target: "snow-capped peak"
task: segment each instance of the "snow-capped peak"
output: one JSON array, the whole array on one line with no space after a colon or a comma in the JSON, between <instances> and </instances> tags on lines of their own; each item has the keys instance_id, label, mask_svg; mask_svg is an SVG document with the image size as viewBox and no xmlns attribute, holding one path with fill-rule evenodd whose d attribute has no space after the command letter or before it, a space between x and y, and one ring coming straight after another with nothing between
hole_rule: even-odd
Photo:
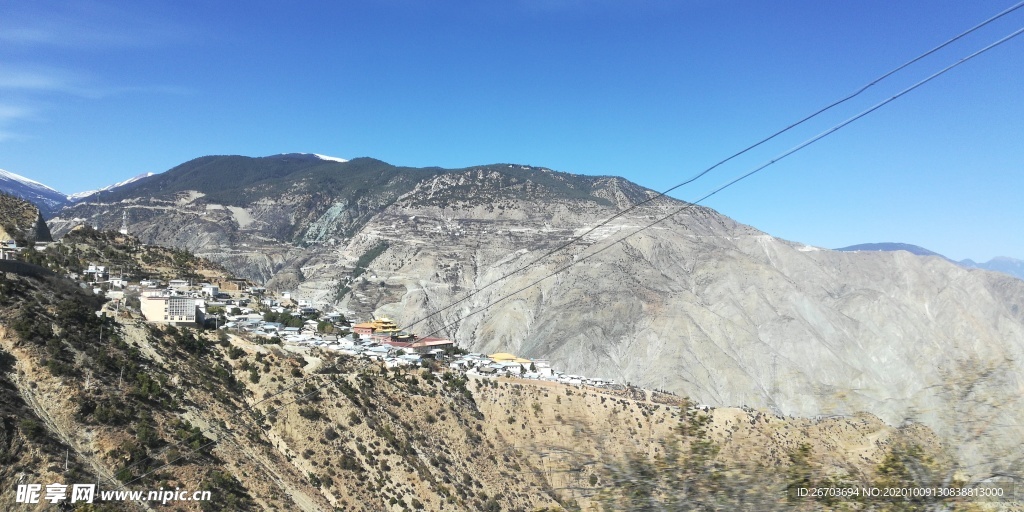
<instances>
[{"instance_id":1,"label":"snow-capped peak","mask_svg":"<svg viewBox=\"0 0 1024 512\"><path fill-rule=\"evenodd\" d=\"M1 169L0 170L0 179L5 179L17 182L34 189L60 194L60 192L50 187L38 182L20 175Z\"/></svg>"},{"instance_id":2,"label":"snow-capped peak","mask_svg":"<svg viewBox=\"0 0 1024 512\"><path fill-rule=\"evenodd\" d=\"M88 197L97 193L124 186L144 178L155 175L151 172L146 172L148 173L141 174L120 182L95 190L79 192L67 196L68 201L76 201Z\"/></svg>"}]
</instances>

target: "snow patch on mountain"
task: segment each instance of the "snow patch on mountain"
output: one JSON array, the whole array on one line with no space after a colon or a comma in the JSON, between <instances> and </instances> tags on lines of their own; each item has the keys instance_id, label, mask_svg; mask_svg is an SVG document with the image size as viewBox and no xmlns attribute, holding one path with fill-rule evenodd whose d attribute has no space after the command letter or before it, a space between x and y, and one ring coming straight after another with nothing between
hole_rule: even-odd
<instances>
[{"instance_id":1,"label":"snow patch on mountain","mask_svg":"<svg viewBox=\"0 0 1024 512\"><path fill-rule=\"evenodd\" d=\"M67 203L65 194L39 182L0 168L0 192L20 198L34 204L45 216L49 217Z\"/></svg>"},{"instance_id":2,"label":"snow patch on mountain","mask_svg":"<svg viewBox=\"0 0 1024 512\"><path fill-rule=\"evenodd\" d=\"M274 156L279 157L300 156L308 158L310 157L326 161L330 161L342 163L350 161L349 160L337 157L313 153L294 152L296 153L282 153Z\"/></svg>"},{"instance_id":3,"label":"snow patch on mountain","mask_svg":"<svg viewBox=\"0 0 1024 512\"><path fill-rule=\"evenodd\" d=\"M141 174L120 182L104 187L100 189L80 192L68 195L67 198L70 201L77 201L88 197L100 192L106 191L127 185L144 178L154 175L156 173L148 172L147 173Z\"/></svg>"},{"instance_id":4,"label":"snow patch on mountain","mask_svg":"<svg viewBox=\"0 0 1024 512\"><path fill-rule=\"evenodd\" d=\"M315 156L323 160L339 162L343 163L349 161L346 159L318 154L313 154L313 156Z\"/></svg>"},{"instance_id":5,"label":"snow patch on mountain","mask_svg":"<svg viewBox=\"0 0 1024 512\"><path fill-rule=\"evenodd\" d=\"M36 181L6 170L0 168L0 179L4 179L18 182L28 187L51 193L55 193L60 194L60 192L48 186Z\"/></svg>"}]
</instances>

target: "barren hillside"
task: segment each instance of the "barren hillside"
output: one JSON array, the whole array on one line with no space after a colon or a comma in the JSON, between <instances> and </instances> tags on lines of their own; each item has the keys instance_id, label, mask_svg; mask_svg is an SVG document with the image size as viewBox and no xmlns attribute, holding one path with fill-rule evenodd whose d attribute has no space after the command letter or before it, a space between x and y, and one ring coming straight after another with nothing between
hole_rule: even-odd
<instances>
[{"instance_id":1,"label":"barren hillside","mask_svg":"<svg viewBox=\"0 0 1024 512\"><path fill-rule=\"evenodd\" d=\"M619 393L531 382L470 378L435 367L390 373L376 363L180 329L155 329L124 313L114 321L91 314L100 304L84 293L60 293L60 281L3 275L0 338L4 383L3 504L12 505L14 483L97 481L102 489L176 487L213 492L213 502L175 502L181 510L569 510L594 507L634 508L639 499L670 503L675 499L763 509L830 508L826 501L792 501L785 486L834 479L865 484L881 482L889 467L921 467L921 484L958 478L950 452L922 425L893 428L869 415L812 420L785 418L755 410L713 409L705 413L683 397L633 388ZM672 479L687 479L694 485L676 489ZM640 493L632 486L649 479L649 489ZM144 507L114 503L114 509Z\"/></svg>"},{"instance_id":2,"label":"barren hillside","mask_svg":"<svg viewBox=\"0 0 1024 512\"><path fill-rule=\"evenodd\" d=\"M929 426L965 460L978 482L995 474L1024 474L1021 455L1023 408L993 406L1017 401L1024 380L1024 281L989 272L964 269L938 257L919 257L906 252L844 253L779 239L705 208L663 197L598 226L619 211L649 198L654 193L619 178L582 176L533 167L503 164L460 169L403 169L365 158L343 163L314 162L286 156L272 158L210 157L137 182L139 196L126 189L105 203L80 204L54 220L55 232L65 232L76 217L113 227L128 210L132 231L148 242L190 248L275 289L321 303L337 303L351 316L387 315L417 333L449 336L471 351L506 352L547 360L561 370L673 391L716 406L745 405L793 416L874 414L892 426L915 420ZM563 251L544 256L579 235L584 239ZM200 177L218 174L219 190ZM647 226L643 232L617 243L623 237Z\"/></svg>"}]
</instances>

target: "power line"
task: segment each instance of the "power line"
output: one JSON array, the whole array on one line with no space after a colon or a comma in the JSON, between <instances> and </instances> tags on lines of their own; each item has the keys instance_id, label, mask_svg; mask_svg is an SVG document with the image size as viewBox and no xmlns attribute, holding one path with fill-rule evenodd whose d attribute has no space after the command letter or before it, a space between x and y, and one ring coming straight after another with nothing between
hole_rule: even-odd
<instances>
[{"instance_id":1,"label":"power line","mask_svg":"<svg viewBox=\"0 0 1024 512\"><path fill-rule=\"evenodd\" d=\"M617 213L559 247L546 253L528 264L502 276L453 303L409 325L418 324L468 299L500 281L577 242L590 233L642 205L663 197L673 190L692 182L725 163L765 143L799 125L855 97L886 78L934 53L986 25L1024 6L1024 0L1012 6L920 55L887 72L846 96L728 157L681 183ZM969 55L868 109L795 147L757 168L723 185L692 203L686 205L634 232L620 238L591 254L570 263L545 276L478 309L449 324L443 326L427 335L435 334L457 323L568 269L572 266L599 254L610 247L694 206L727 188L850 124L967 61L1011 39L1024 32L1023 28ZM308 377L249 406L244 411L257 410L256 406L323 374ZM317 391L313 391L266 413L271 414ZM129 469L145 461L148 457L132 465ZM205 448L216 441L212 441L199 448ZM152 471L129 482L133 482L147 475ZM212 428L200 432L209 434Z\"/></svg>"},{"instance_id":2,"label":"power line","mask_svg":"<svg viewBox=\"0 0 1024 512\"><path fill-rule=\"evenodd\" d=\"M703 201L814 143L832 134L857 120L862 118L968 61L1024 33L1023 27L989 45L930 75L887 99L815 136L783 153L762 165L732 180L710 192L692 203L688 203L666 215L631 233L619 238L590 254L577 259L547 275L497 299L451 323L443 325L440 329L431 332L427 336L456 325L460 321L484 311L491 306L530 288L541 282L599 254L625 240L670 218L696 206ZM254 410L257 405L300 385L317 376L326 376L326 374L318 374L304 379L293 385L250 406L245 410ZM189 455L185 454L124 484L126 486ZM272 414L304 398L321 391L318 389L301 396L266 413ZM195 452L215 444L217 441L213 440L188 453Z\"/></svg>"},{"instance_id":3,"label":"power line","mask_svg":"<svg viewBox=\"0 0 1024 512\"><path fill-rule=\"evenodd\" d=\"M680 213L696 206L703 201L810 145L832 134L857 120L862 118L884 106L966 62L1024 33L1024 26L1010 34L928 76L896 94L796 146L767 162L715 189L692 203L687 203L683 206L635 231L617 239L589 255L576 259L549 274L495 300L427 334L426 336L430 336L457 324L468 317L475 315L504 300L530 288L537 284L595 256L629 238Z\"/></svg>"},{"instance_id":4,"label":"power line","mask_svg":"<svg viewBox=\"0 0 1024 512\"><path fill-rule=\"evenodd\" d=\"M695 206L723 190L749 177L858 120L966 62L1024 33L1024 27L930 75L887 99L792 148L764 164L730 181L691 203L687 203L681 207L645 226L612 242L590 254L575 260L549 274L495 300L426 335L429 336L456 325L464 319L482 312L492 306L603 252L619 243ZM547 253L529 264L501 277L448 306L413 323L418 324L462 302L498 282L524 269L537 261L571 245L596 229L644 204L664 196L670 192L701 177L720 165L760 145L831 108L856 96L879 81L1004 15L1024 5L1023 1L1016 5L878 78L851 95L834 103L712 166L686 181L620 212L556 249ZM119 486L123 488L191 454L212 446L218 440L212 440L197 448L139 476ZM243 411L257 410L256 406L272 398L290 390L318 376L324 376L328 374L316 374L248 406ZM271 414L321 390L317 389L301 396L267 413ZM148 456L126 468L132 468L152 457ZM208 433L212 431L211 427L200 433ZM259 427L253 422L252 427Z\"/></svg>"},{"instance_id":5,"label":"power line","mask_svg":"<svg viewBox=\"0 0 1024 512\"><path fill-rule=\"evenodd\" d=\"M407 327L415 326L469 299L495 284L528 268L548 257L582 240L591 233L618 218L644 205L661 198L673 191L697 180L722 165L766 143L800 125L858 96L876 84L911 65L933 54L983 27L1024 6L1023 0L921 54L872 80L853 92L812 113L733 154L680 183L618 212L579 235L517 268L476 289L460 299L432 312L426 316L409 323Z\"/></svg>"}]
</instances>

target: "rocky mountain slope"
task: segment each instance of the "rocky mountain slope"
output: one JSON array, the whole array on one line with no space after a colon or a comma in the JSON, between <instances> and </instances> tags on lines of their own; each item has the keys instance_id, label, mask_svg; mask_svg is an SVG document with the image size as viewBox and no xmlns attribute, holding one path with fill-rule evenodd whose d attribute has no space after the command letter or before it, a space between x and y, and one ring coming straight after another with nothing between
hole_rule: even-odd
<instances>
[{"instance_id":1,"label":"rocky mountain slope","mask_svg":"<svg viewBox=\"0 0 1024 512\"><path fill-rule=\"evenodd\" d=\"M956 460L931 430L917 423L894 428L869 415L822 419L786 419L762 411L733 409L701 410L681 396L632 388L617 392L524 381L471 378L434 368L387 372L378 365L312 349L260 344L239 337L144 325L130 308L115 316L112 307L63 280L6 272L0 277L0 508L13 509L15 483L97 482L100 490L170 488L211 490L213 502L173 502L174 510L553 510L673 508L681 504L764 510L825 510L836 508L836 500L798 498L786 488L824 484L889 485L895 475L912 475L915 484L964 484ZM97 503L100 510L157 510L156 504ZM856 498L845 505L848 510L862 510L880 503ZM46 259L48 265L79 253L62 251L63 257ZM78 238L76 248L86 250L90 239ZM880 502L895 506L914 503L906 500Z\"/></svg>"},{"instance_id":2,"label":"rocky mountain slope","mask_svg":"<svg viewBox=\"0 0 1024 512\"><path fill-rule=\"evenodd\" d=\"M50 224L56 233L66 232L78 219L115 228L127 210L132 231L148 242L190 248L243 275L321 302L338 302L356 315L387 314L417 332L451 336L467 349L484 352L509 351L533 358L546 358L563 370L684 393L712 405L748 405L801 416L871 412L892 426L916 419L932 427L944 441L959 448L975 479L997 472L1022 473L1019 447L1024 409L1000 405L1017 403L1024 379L1024 282L994 273L964 269L938 257L922 257L903 252L836 252L781 240L702 207L688 209L616 245L611 242L685 206L665 197L620 217L584 237L583 242L536 263L536 259L622 209L648 198L654 193L619 178L580 176L508 164L459 169L401 169L367 158L340 164L299 155L262 158L205 157L124 188L121 195L68 208ZM471 298L434 316L430 314L477 290ZM522 271L490 288L487 284L522 267ZM583 261L554 276L532 284L571 263Z\"/></svg>"},{"instance_id":3,"label":"rocky mountain slope","mask_svg":"<svg viewBox=\"0 0 1024 512\"><path fill-rule=\"evenodd\" d=\"M797 498L786 488L840 482L852 485L889 485L893 475L913 475L915 484L963 484L954 456L927 427L914 423L896 429L867 414L848 418L790 419L751 409L699 409L680 396L631 388L616 392L523 381L470 378L431 367L390 373L377 364L313 350L256 344L238 337L145 325L131 309L114 309L66 280L0 273L0 498L0 507L15 508L14 484L97 482L100 490L174 488L211 491L213 502L173 502L175 510L582 510L595 506L618 509L700 503L710 507L770 510L834 508L835 500ZM104 510L154 510L156 505L111 502L96 505ZM61 251L41 262L49 266L76 259L77 252ZM85 251L102 236L75 238L75 251ZM859 498L846 506L854 511L873 503ZM195 269L209 265L177 258Z\"/></svg>"},{"instance_id":4,"label":"rocky mountain slope","mask_svg":"<svg viewBox=\"0 0 1024 512\"><path fill-rule=\"evenodd\" d=\"M15 240L19 246L24 247L36 241L53 241L50 232L38 208L33 204L25 200L0 192L0 241Z\"/></svg>"}]
</instances>

